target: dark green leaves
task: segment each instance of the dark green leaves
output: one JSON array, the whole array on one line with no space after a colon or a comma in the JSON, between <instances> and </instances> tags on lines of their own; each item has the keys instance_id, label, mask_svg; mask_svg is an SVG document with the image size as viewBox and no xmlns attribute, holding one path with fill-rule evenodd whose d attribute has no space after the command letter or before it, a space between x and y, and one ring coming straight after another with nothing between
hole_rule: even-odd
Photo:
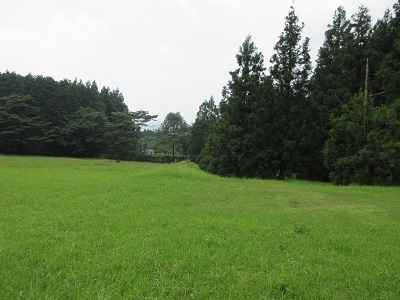
<instances>
[{"instance_id":1,"label":"dark green leaves","mask_svg":"<svg viewBox=\"0 0 400 300\"><path fill-rule=\"evenodd\" d=\"M52 155L61 156L80 156L89 157L106 155L113 158L124 159L132 159L136 154L137 132L149 121L156 117L145 111L129 112L124 102L123 96L118 89L113 91L105 87L99 92L96 82L88 82L63 80L58 82L49 77L27 75L23 76L13 73L0 73L0 153Z\"/></svg>"}]
</instances>

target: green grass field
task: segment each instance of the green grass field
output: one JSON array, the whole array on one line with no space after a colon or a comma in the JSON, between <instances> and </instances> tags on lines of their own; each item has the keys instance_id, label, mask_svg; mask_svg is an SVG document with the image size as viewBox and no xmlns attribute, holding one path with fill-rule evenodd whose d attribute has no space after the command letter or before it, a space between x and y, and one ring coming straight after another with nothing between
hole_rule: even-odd
<instances>
[{"instance_id":1,"label":"green grass field","mask_svg":"<svg viewBox=\"0 0 400 300\"><path fill-rule=\"evenodd\" d=\"M34 157L0 156L0 299L400 299L400 187L339 187L329 184L299 181L249 180L218 177L201 172L195 164L185 162L166 165L129 162L118 163L101 160Z\"/></svg>"}]
</instances>

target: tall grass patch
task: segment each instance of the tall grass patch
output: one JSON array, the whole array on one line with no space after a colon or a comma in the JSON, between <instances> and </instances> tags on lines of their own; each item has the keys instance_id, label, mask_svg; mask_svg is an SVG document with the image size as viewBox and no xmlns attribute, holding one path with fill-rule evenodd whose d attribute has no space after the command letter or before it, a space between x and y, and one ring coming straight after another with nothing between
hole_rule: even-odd
<instances>
[{"instance_id":1,"label":"tall grass patch","mask_svg":"<svg viewBox=\"0 0 400 300\"><path fill-rule=\"evenodd\" d=\"M78 299L83 298L106 299L350 299L400 299L400 239L400 188L366 187L357 186L339 187L328 184L297 181L251 180L218 177L201 172L193 163L183 162L168 165L128 162L115 163L104 160L37 157L0 156L0 299Z\"/></svg>"}]
</instances>

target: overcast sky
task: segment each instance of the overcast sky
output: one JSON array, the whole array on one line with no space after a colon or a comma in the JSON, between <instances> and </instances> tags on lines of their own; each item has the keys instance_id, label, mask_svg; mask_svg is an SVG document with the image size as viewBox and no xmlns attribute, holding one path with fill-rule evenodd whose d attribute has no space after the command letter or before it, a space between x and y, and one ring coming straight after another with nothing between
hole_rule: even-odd
<instances>
[{"instance_id":1,"label":"overcast sky","mask_svg":"<svg viewBox=\"0 0 400 300\"><path fill-rule=\"evenodd\" d=\"M222 89L230 78L229 72L237 68L235 57L246 36L251 34L256 45L263 54L268 69L270 57L274 54L273 47L284 27L285 20L293 0L117 0L113 1L97 0L0 0L0 72L13 71L22 75L28 74L49 76L57 80L78 78L85 82L95 80L99 87L107 86L113 89L119 88L130 111L145 110L157 115L161 123L168 112L180 112L188 123L194 122L199 105L212 95L219 103ZM310 47L313 61L317 58L317 51L323 42L327 24L331 23L334 12L341 4L349 17L358 10L358 5L363 4L369 8L374 24L377 19L382 18L385 10L392 7L396 0L295 0L294 5L301 22L306 23L303 35L311 39Z\"/></svg>"}]
</instances>

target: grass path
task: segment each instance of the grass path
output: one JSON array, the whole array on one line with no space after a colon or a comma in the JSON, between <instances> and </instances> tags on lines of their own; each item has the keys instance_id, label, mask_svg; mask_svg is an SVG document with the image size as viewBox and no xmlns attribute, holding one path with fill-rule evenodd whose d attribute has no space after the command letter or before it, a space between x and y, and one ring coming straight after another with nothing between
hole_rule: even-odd
<instances>
[{"instance_id":1,"label":"grass path","mask_svg":"<svg viewBox=\"0 0 400 300\"><path fill-rule=\"evenodd\" d=\"M130 162L112 163L105 160L4 156L0 156L0 299L268 299L400 299L400 188L368 187L353 186L339 187L329 184L298 181L250 180L217 177L200 171L196 165L186 162L166 165Z\"/></svg>"}]
</instances>

